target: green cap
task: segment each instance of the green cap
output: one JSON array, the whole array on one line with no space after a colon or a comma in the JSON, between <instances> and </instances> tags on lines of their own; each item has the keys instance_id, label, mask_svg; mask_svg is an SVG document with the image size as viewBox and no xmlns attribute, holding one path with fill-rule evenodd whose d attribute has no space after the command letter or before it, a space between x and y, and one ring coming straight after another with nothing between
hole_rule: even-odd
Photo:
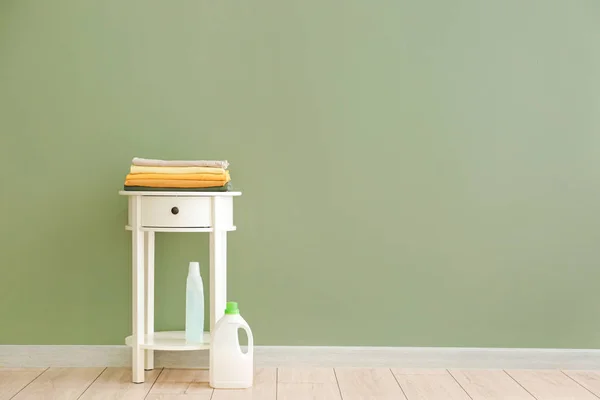
<instances>
[{"instance_id":1,"label":"green cap","mask_svg":"<svg viewBox=\"0 0 600 400\"><path fill-rule=\"evenodd\" d=\"M237 302L227 302L226 305L225 313L226 315L239 314L239 311Z\"/></svg>"}]
</instances>

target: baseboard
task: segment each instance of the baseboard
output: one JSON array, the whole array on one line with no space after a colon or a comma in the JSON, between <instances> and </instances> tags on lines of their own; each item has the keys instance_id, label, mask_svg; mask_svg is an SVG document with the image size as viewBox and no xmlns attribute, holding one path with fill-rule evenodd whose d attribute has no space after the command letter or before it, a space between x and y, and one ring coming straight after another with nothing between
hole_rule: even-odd
<instances>
[{"instance_id":1,"label":"baseboard","mask_svg":"<svg viewBox=\"0 0 600 400\"><path fill-rule=\"evenodd\" d=\"M592 349L533 349L479 348L417 348L395 347L315 347L293 346L256 346L255 351L256 367L364 367L431 368L544 369L580 369L595 370L600 369L600 350ZM0 345L0 367L82 367L105 366L113 367L130 366L131 348L124 346L104 346L66 345L62 346L24 345ZM156 351L155 356L156 367L203 368L208 367L208 351L185 352L181 351Z\"/></svg>"}]
</instances>

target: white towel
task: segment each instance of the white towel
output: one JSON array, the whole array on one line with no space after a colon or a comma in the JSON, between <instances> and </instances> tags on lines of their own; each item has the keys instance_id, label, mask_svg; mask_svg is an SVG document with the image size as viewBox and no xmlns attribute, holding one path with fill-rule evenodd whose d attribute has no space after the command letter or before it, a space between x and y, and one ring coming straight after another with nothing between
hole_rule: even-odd
<instances>
[{"instance_id":1,"label":"white towel","mask_svg":"<svg viewBox=\"0 0 600 400\"><path fill-rule=\"evenodd\" d=\"M224 160L167 160L147 159L135 157L132 161L132 165L144 166L167 167L211 167L227 169L229 165L228 161Z\"/></svg>"}]
</instances>

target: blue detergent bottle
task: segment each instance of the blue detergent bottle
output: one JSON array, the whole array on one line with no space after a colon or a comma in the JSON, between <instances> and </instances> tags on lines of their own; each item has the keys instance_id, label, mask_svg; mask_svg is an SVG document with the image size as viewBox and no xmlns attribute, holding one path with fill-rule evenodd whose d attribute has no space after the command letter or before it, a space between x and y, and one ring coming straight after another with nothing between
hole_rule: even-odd
<instances>
[{"instance_id":1,"label":"blue detergent bottle","mask_svg":"<svg viewBox=\"0 0 600 400\"><path fill-rule=\"evenodd\" d=\"M186 307L185 338L187 343L203 343L204 335L204 297L203 282L200 273L200 267L198 262L190 262L186 285Z\"/></svg>"}]
</instances>

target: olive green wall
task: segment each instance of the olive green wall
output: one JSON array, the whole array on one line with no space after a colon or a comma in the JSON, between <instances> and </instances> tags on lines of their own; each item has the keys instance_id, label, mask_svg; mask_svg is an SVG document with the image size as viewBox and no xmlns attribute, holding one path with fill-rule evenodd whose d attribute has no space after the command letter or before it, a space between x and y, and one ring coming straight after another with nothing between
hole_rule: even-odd
<instances>
[{"instance_id":1,"label":"olive green wall","mask_svg":"<svg viewBox=\"0 0 600 400\"><path fill-rule=\"evenodd\" d=\"M235 220L239 230L229 235L229 300L237 300L260 345L342 345L556 347L600 347L600 85L600 2L593 0L275 1L1 0L0 7L0 171L2 175L2 237L0 243L0 344L122 344L130 329L130 238L125 230L126 200L117 195L132 157L229 159L234 185L245 193L235 201ZM156 329L182 329L184 318L184 287L188 260L200 260L206 275L208 237L202 234L157 234Z\"/></svg>"}]
</instances>

